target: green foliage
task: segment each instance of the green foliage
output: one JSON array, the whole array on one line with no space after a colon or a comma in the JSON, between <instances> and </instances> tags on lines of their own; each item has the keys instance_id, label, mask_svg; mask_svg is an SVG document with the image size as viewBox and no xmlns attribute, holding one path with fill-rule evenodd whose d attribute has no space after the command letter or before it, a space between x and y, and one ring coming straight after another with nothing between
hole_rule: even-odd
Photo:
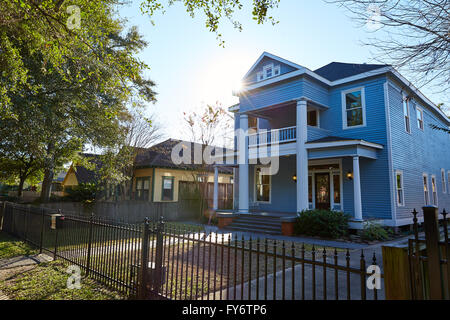
<instances>
[{"instance_id":1,"label":"green foliage","mask_svg":"<svg viewBox=\"0 0 450 320\"><path fill-rule=\"evenodd\" d=\"M76 186L74 186L65 190L68 195L64 197L66 201L82 202L86 202L87 203L95 201L99 190L97 184L91 183L83 183L85 184L80 184Z\"/></svg>"},{"instance_id":2,"label":"green foliage","mask_svg":"<svg viewBox=\"0 0 450 320\"><path fill-rule=\"evenodd\" d=\"M364 224L364 228L361 232L361 239L367 241L372 241L377 240L381 241L386 240L388 239L390 235L388 230L380 225L376 223L372 222L369 221Z\"/></svg>"},{"instance_id":3,"label":"green foliage","mask_svg":"<svg viewBox=\"0 0 450 320\"><path fill-rule=\"evenodd\" d=\"M34 254L37 251L22 241L9 235L4 232L0 232L0 259L6 259L18 256Z\"/></svg>"},{"instance_id":4,"label":"green foliage","mask_svg":"<svg viewBox=\"0 0 450 320\"><path fill-rule=\"evenodd\" d=\"M306 210L301 212L294 226L294 234L301 235L318 236L328 238L339 238L348 235L348 224L350 216L340 211L318 210Z\"/></svg>"}]
</instances>

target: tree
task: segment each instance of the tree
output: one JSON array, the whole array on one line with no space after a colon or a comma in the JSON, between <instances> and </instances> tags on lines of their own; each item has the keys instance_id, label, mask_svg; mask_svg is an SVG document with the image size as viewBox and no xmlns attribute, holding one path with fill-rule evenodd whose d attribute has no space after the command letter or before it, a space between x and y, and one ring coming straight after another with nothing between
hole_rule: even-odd
<instances>
[{"instance_id":1,"label":"tree","mask_svg":"<svg viewBox=\"0 0 450 320\"><path fill-rule=\"evenodd\" d=\"M100 179L105 186L119 186L120 198L123 200L129 198L133 180L134 166L135 160L138 155L146 151L146 149L162 138L161 128L160 124L155 121L154 116L145 117L139 113L133 112L128 119L121 124L123 131L120 139L115 146L106 149L101 157L102 165L100 172Z\"/></svg>"},{"instance_id":2,"label":"tree","mask_svg":"<svg viewBox=\"0 0 450 320\"><path fill-rule=\"evenodd\" d=\"M432 83L443 92L447 91L450 87L450 38L449 34L450 16L450 2L443 0L411 0L407 1L399 0L327 0L327 2L338 4L346 8L361 25L368 25L378 36L371 39L367 44L374 48L379 55L378 59L387 60L397 68L406 67L417 75L417 82L422 85Z\"/></svg>"},{"instance_id":3,"label":"tree","mask_svg":"<svg viewBox=\"0 0 450 320\"><path fill-rule=\"evenodd\" d=\"M232 126L232 117L218 102L214 105L208 105L203 109L201 113L193 112L189 114L184 113L184 118L188 132L193 142L202 144L202 155L206 148L213 147L218 141L219 136L223 136L223 144L226 145L228 140L227 134ZM207 197L208 178L211 173L212 166L204 158L201 164L196 165L196 169L192 174L200 195L200 217L203 217L205 209L204 207L204 203Z\"/></svg>"},{"instance_id":4,"label":"tree","mask_svg":"<svg viewBox=\"0 0 450 320\"><path fill-rule=\"evenodd\" d=\"M29 121L17 121L18 125L23 126L23 132L26 128L39 138L42 162L44 169L44 178L42 186L41 201L49 200L51 185L55 168L62 163L75 159L86 143L93 146L106 147L113 146L119 138L121 130L120 122L128 117L130 107L135 109L147 102L155 102L154 82L144 79L141 75L146 66L133 56L147 45L134 27L125 33L122 21L115 18L111 7L112 1L103 1L106 5L101 5L98 11L88 11L83 21L88 25L95 25L96 29L81 29L75 36L84 41L89 40L86 46L80 45L63 49L68 54L60 61L49 59L43 52L31 50L29 45L17 40L11 30L6 29L6 33L22 60L23 67L27 72L26 82L16 84L15 89L7 91L8 111L0 114L2 122L10 122L21 118ZM63 37L58 40L62 47L70 44L74 41Z\"/></svg>"}]
</instances>

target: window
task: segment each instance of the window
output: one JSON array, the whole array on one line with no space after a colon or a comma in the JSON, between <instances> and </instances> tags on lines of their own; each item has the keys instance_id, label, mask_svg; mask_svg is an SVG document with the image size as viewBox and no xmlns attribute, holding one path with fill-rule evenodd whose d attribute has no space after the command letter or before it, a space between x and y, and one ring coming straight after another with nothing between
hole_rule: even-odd
<instances>
[{"instance_id":1,"label":"window","mask_svg":"<svg viewBox=\"0 0 450 320\"><path fill-rule=\"evenodd\" d=\"M162 192L161 197L162 201L172 201L173 199L174 191L174 177L170 177L164 176L162 178Z\"/></svg>"},{"instance_id":2,"label":"window","mask_svg":"<svg viewBox=\"0 0 450 320\"><path fill-rule=\"evenodd\" d=\"M313 203L312 196L312 177L310 174L308 177L308 199L309 203Z\"/></svg>"},{"instance_id":3,"label":"window","mask_svg":"<svg viewBox=\"0 0 450 320\"><path fill-rule=\"evenodd\" d=\"M445 174L445 170L443 169L441 169L441 175L442 189L443 193L447 193L447 188Z\"/></svg>"},{"instance_id":4,"label":"window","mask_svg":"<svg viewBox=\"0 0 450 320\"><path fill-rule=\"evenodd\" d=\"M405 125L405 130L407 133L411 133L410 122L409 106L408 97L407 98L404 94L403 97L403 109Z\"/></svg>"},{"instance_id":5,"label":"window","mask_svg":"<svg viewBox=\"0 0 450 320\"><path fill-rule=\"evenodd\" d=\"M424 200L425 205L429 205L429 197L428 180L428 176L425 174L423 174L423 179L424 197L425 202Z\"/></svg>"},{"instance_id":6,"label":"window","mask_svg":"<svg viewBox=\"0 0 450 320\"><path fill-rule=\"evenodd\" d=\"M275 65L272 64L268 64L263 67L262 71L258 72L257 75L257 81L261 81L272 77L280 75L280 69L281 71L280 65L273 66Z\"/></svg>"},{"instance_id":7,"label":"window","mask_svg":"<svg viewBox=\"0 0 450 320\"><path fill-rule=\"evenodd\" d=\"M150 177L138 177L136 178L136 182L135 191L136 189L135 198L137 200L141 200L148 201L149 197Z\"/></svg>"},{"instance_id":8,"label":"window","mask_svg":"<svg viewBox=\"0 0 450 320\"><path fill-rule=\"evenodd\" d=\"M343 111L344 129L353 127L364 126L365 120L365 109L364 88L359 89L355 89L350 91L343 92Z\"/></svg>"},{"instance_id":9,"label":"window","mask_svg":"<svg viewBox=\"0 0 450 320\"><path fill-rule=\"evenodd\" d=\"M312 110L307 112L307 125L309 126L313 126L317 127L318 125L318 111L316 110Z\"/></svg>"},{"instance_id":10,"label":"window","mask_svg":"<svg viewBox=\"0 0 450 320\"><path fill-rule=\"evenodd\" d=\"M333 184L334 204L339 204L341 203L340 186L340 175L338 174L334 174L333 177Z\"/></svg>"},{"instance_id":11,"label":"window","mask_svg":"<svg viewBox=\"0 0 450 320\"><path fill-rule=\"evenodd\" d=\"M419 129L424 130L423 114L423 110L418 107L416 109L417 120L417 124Z\"/></svg>"},{"instance_id":12,"label":"window","mask_svg":"<svg viewBox=\"0 0 450 320\"><path fill-rule=\"evenodd\" d=\"M264 175L261 167L256 167L255 175L256 195L256 202L270 202L271 184L271 179L270 175Z\"/></svg>"},{"instance_id":13,"label":"window","mask_svg":"<svg viewBox=\"0 0 450 320\"><path fill-rule=\"evenodd\" d=\"M450 195L450 171L448 171L447 174L447 185L449 186L448 191Z\"/></svg>"},{"instance_id":14,"label":"window","mask_svg":"<svg viewBox=\"0 0 450 320\"><path fill-rule=\"evenodd\" d=\"M404 192L403 187L403 173L400 171L396 171L396 187L397 201L397 205L400 206L404 206Z\"/></svg>"},{"instance_id":15,"label":"window","mask_svg":"<svg viewBox=\"0 0 450 320\"><path fill-rule=\"evenodd\" d=\"M431 178L432 188L432 195L433 205L437 206L438 202L437 193L436 179L434 175L433 174Z\"/></svg>"}]
</instances>

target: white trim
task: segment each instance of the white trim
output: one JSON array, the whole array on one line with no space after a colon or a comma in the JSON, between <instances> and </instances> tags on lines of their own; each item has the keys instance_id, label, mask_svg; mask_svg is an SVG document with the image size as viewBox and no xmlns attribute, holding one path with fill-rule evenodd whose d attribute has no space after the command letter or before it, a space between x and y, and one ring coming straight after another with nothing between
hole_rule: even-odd
<instances>
[{"instance_id":1,"label":"white trim","mask_svg":"<svg viewBox=\"0 0 450 320\"><path fill-rule=\"evenodd\" d=\"M387 130L386 128L388 155L389 177L390 181L393 181L394 176L393 171L392 148L392 144L391 135L392 137L391 128L390 110L389 89L389 83L387 80L384 84L384 91L385 97L384 95L385 106L386 122ZM394 220L396 219L397 212L397 206L396 208L395 203L394 188L389 193L391 197L391 213ZM393 188L392 184L389 184L389 188Z\"/></svg>"},{"instance_id":2,"label":"white trim","mask_svg":"<svg viewBox=\"0 0 450 320\"><path fill-rule=\"evenodd\" d=\"M423 193L424 191L424 205L429 205L431 203L430 198L430 190L428 180L428 175L427 173L423 173L422 176L422 182L421 182ZM426 187L428 195L426 196L424 188L425 187L424 182L426 182ZM426 180L423 179L426 178Z\"/></svg>"},{"instance_id":3,"label":"white trim","mask_svg":"<svg viewBox=\"0 0 450 320\"><path fill-rule=\"evenodd\" d=\"M365 141L363 140L344 140L346 141L325 142L306 143L305 148L307 149L324 148L345 146L358 145L374 148L378 149L382 149L384 148L382 145Z\"/></svg>"},{"instance_id":4,"label":"white trim","mask_svg":"<svg viewBox=\"0 0 450 320\"><path fill-rule=\"evenodd\" d=\"M436 179L436 175L432 174L431 177L431 199L433 203L434 206L438 206L438 193ZM434 200L434 195L436 195L436 203ZM434 182L434 187L435 191L433 191L433 180Z\"/></svg>"},{"instance_id":5,"label":"white trim","mask_svg":"<svg viewBox=\"0 0 450 320\"><path fill-rule=\"evenodd\" d=\"M254 167L254 187L253 189L254 193L254 197L253 201L254 203L263 204L271 204L272 196L272 176L270 175L266 175L269 176L269 201L257 201L257 190L256 172L258 168L260 168L265 167L261 165L257 165L255 166Z\"/></svg>"},{"instance_id":6,"label":"white trim","mask_svg":"<svg viewBox=\"0 0 450 320\"><path fill-rule=\"evenodd\" d=\"M405 205L405 198L404 194L405 192L404 188L403 175L403 171L401 170L395 170L395 189L397 202L397 206L400 207L404 207ZM401 187L399 190L397 182L397 178L400 174L400 181ZM398 195L398 191L401 190L402 198L400 203Z\"/></svg>"},{"instance_id":7,"label":"white trim","mask_svg":"<svg viewBox=\"0 0 450 320\"><path fill-rule=\"evenodd\" d=\"M420 129L418 130L424 131L424 114L423 109L416 104L416 121L417 127ZM421 118L422 124L422 129L419 125L419 118L417 116L417 112L420 112L421 116L422 120Z\"/></svg>"},{"instance_id":8,"label":"white trim","mask_svg":"<svg viewBox=\"0 0 450 320\"><path fill-rule=\"evenodd\" d=\"M348 129L352 129L364 127L367 125L366 120L366 111L365 94L365 90L364 86L360 86L362 87L358 87L342 91L341 90L342 114L342 120L343 128L344 130ZM361 97L362 119L362 124L360 125L352 126L348 126L347 121L346 97L346 95L350 93L356 92L358 91L362 92L361 93Z\"/></svg>"},{"instance_id":9,"label":"white trim","mask_svg":"<svg viewBox=\"0 0 450 320\"><path fill-rule=\"evenodd\" d=\"M441 177L442 189L442 193L446 194L447 192L447 184L446 180L447 180L446 178L445 169L441 168Z\"/></svg>"}]
</instances>

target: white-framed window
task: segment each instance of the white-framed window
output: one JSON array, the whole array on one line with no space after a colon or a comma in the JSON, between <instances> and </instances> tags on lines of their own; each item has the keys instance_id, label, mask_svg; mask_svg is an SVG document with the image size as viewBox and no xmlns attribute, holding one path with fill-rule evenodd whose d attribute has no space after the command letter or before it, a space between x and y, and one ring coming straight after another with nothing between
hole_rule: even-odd
<instances>
[{"instance_id":1,"label":"white-framed window","mask_svg":"<svg viewBox=\"0 0 450 320\"><path fill-rule=\"evenodd\" d=\"M400 206L404 206L405 204L404 199L404 195L403 176L403 172L400 170L396 170L395 175L396 179L395 184L396 182L396 191L397 205Z\"/></svg>"},{"instance_id":2,"label":"white-framed window","mask_svg":"<svg viewBox=\"0 0 450 320\"><path fill-rule=\"evenodd\" d=\"M274 65L272 62L271 64L265 65L261 71L257 73L257 81L261 81L270 78L280 75L281 69L280 65Z\"/></svg>"},{"instance_id":3,"label":"white-framed window","mask_svg":"<svg viewBox=\"0 0 450 320\"><path fill-rule=\"evenodd\" d=\"M441 177L442 187L442 191L444 194L447 193L447 187L445 173L445 171L442 167L441 172Z\"/></svg>"},{"instance_id":4,"label":"white-framed window","mask_svg":"<svg viewBox=\"0 0 450 320\"><path fill-rule=\"evenodd\" d=\"M365 126L366 122L365 112L366 108L365 103L365 92L364 87L357 88L348 90L342 92L342 105L343 129L353 128Z\"/></svg>"},{"instance_id":5,"label":"white-framed window","mask_svg":"<svg viewBox=\"0 0 450 320\"><path fill-rule=\"evenodd\" d=\"M404 116L405 130L407 133L411 133L410 120L409 104L409 100L407 96L403 94L403 99L402 97L403 103L403 112Z\"/></svg>"},{"instance_id":6,"label":"white-framed window","mask_svg":"<svg viewBox=\"0 0 450 320\"><path fill-rule=\"evenodd\" d=\"M318 127L319 125L319 114L318 110L311 110L307 111L307 125L310 126Z\"/></svg>"},{"instance_id":7,"label":"white-framed window","mask_svg":"<svg viewBox=\"0 0 450 320\"><path fill-rule=\"evenodd\" d=\"M429 205L430 204L429 199L429 194L428 179L428 175L424 173L422 178L423 182L424 196L424 203L425 205Z\"/></svg>"},{"instance_id":8,"label":"white-framed window","mask_svg":"<svg viewBox=\"0 0 450 320\"><path fill-rule=\"evenodd\" d=\"M421 108L417 107L416 106L417 123L418 128L423 131L424 129L423 111Z\"/></svg>"},{"instance_id":9,"label":"white-framed window","mask_svg":"<svg viewBox=\"0 0 450 320\"><path fill-rule=\"evenodd\" d=\"M263 167L259 166L258 166L256 167L255 168L255 202L270 203L271 201L271 176L264 173Z\"/></svg>"},{"instance_id":10,"label":"white-framed window","mask_svg":"<svg viewBox=\"0 0 450 320\"><path fill-rule=\"evenodd\" d=\"M432 204L436 206L438 205L438 199L437 190L436 179L435 175L433 175L431 176L432 192Z\"/></svg>"}]
</instances>

